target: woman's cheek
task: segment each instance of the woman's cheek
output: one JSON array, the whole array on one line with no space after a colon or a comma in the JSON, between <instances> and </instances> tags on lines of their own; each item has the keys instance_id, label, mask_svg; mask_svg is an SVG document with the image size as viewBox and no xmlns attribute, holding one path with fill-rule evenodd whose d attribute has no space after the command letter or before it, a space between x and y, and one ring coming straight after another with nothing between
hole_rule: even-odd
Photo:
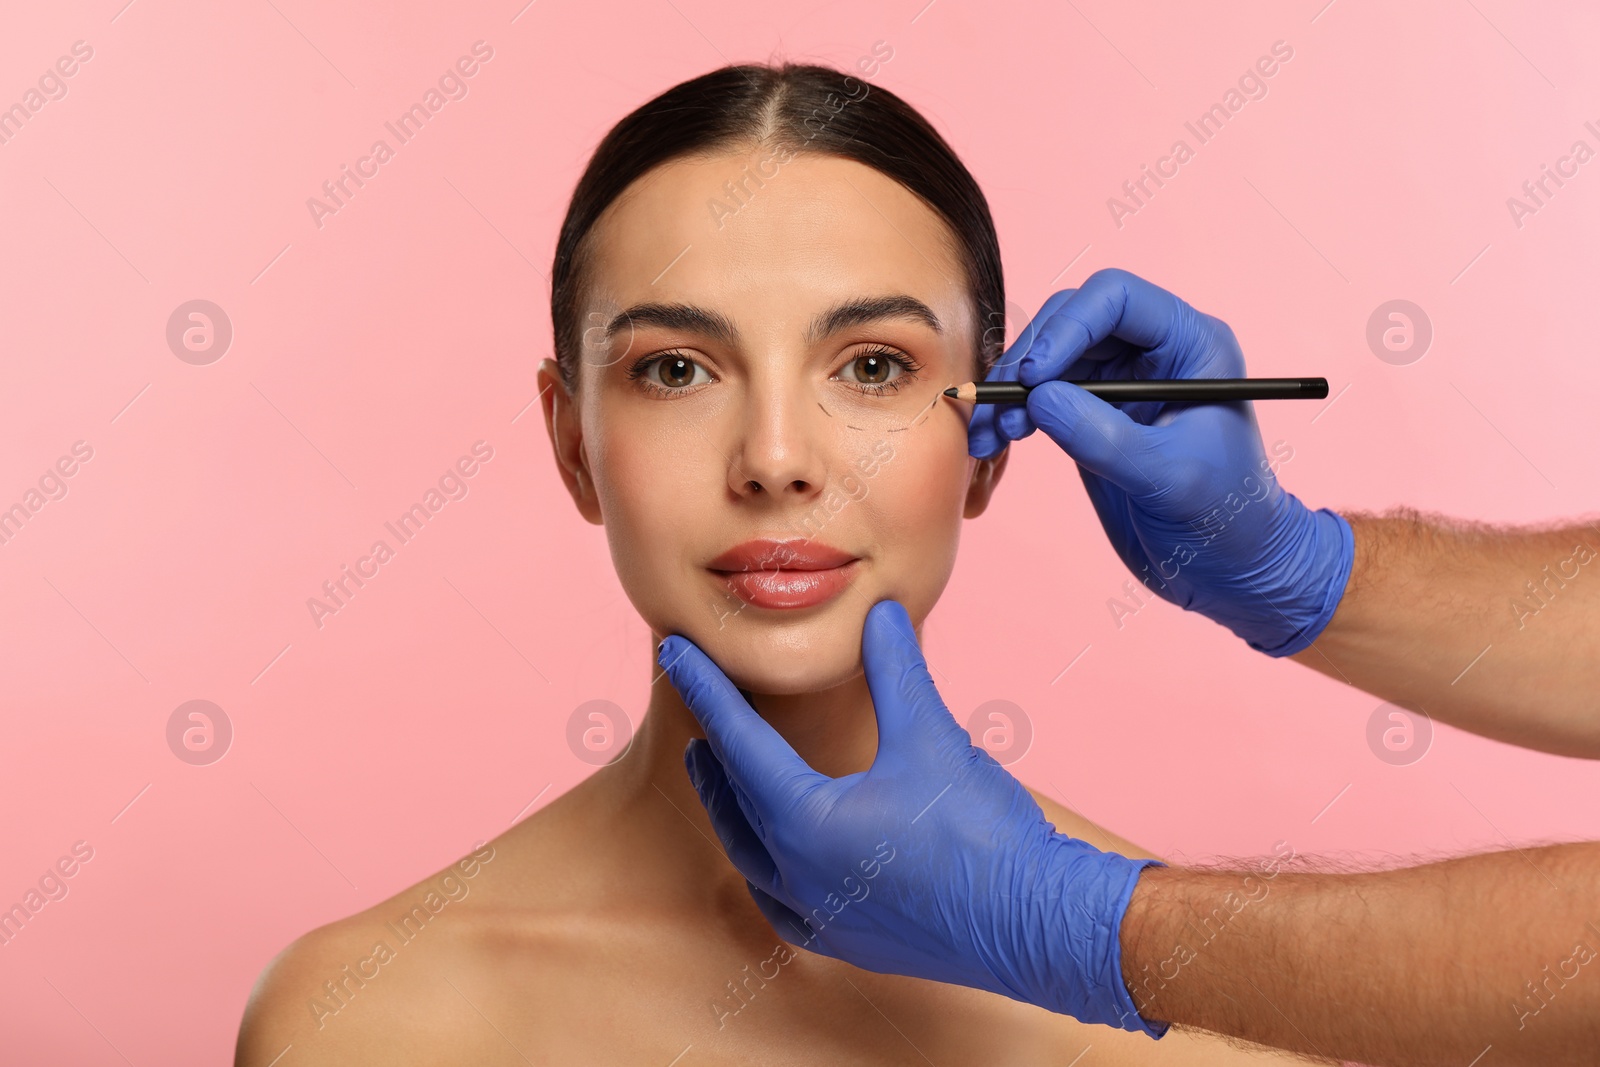
<instances>
[{"instance_id":1,"label":"woman's cheek","mask_svg":"<svg viewBox=\"0 0 1600 1067\"><path fill-rule=\"evenodd\" d=\"M696 546L686 542L688 532L698 528L692 520L693 503L704 494L687 486L695 471L680 454L650 444L650 435L622 433L591 440L590 468L614 564L630 598L643 613L652 600L670 595L667 576L679 573L681 560L693 556Z\"/></svg>"},{"instance_id":2,"label":"woman's cheek","mask_svg":"<svg viewBox=\"0 0 1600 1067\"><path fill-rule=\"evenodd\" d=\"M931 598L936 599L954 565L969 466L958 458L952 461L938 448L902 447L884 464L868 494L876 528L870 532L881 542L879 550L889 572L883 577L893 584L933 585Z\"/></svg>"},{"instance_id":3,"label":"woman's cheek","mask_svg":"<svg viewBox=\"0 0 1600 1067\"><path fill-rule=\"evenodd\" d=\"M697 503L704 504L704 464L694 464L695 452L703 449L662 447L662 443L648 434L622 435L603 444L603 462L597 466L596 482L608 526L614 515L621 530L639 552L652 555L665 555L686 548L681 542L687 531L696 529L691 520Z\"/></svg>"}]
</instances>

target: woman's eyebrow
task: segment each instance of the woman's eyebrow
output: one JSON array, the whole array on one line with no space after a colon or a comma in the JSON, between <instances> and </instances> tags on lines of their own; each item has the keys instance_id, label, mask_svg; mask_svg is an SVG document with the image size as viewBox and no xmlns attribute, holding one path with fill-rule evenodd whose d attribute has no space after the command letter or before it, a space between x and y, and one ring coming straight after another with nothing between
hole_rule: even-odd
<instances>
[{"instance_id":1,"label":"woman's eyebrow","mask_svg":"<svg viewBox=\"0 0 1600 1067\"><path fill-rule=\"evenodd\" d=\"M854 326L886 319L907 319L922 323L936 332L943 333L943 325L930 307L921 300L905 294L892 294L883 296L858 298L836 304L814 318L805 336L806 343L815 344L837 332ZM700 334L731 346L739 344L739 332L730 319L718 312L690 304L649 302L634 305L617 314L606 327L607 340L626 327L656 327Z\"/></svg>"},{"instance_id":2,"label":"woman's eyebrow","mask_svg":"<svg viewBox=\"0 0 1600 1067\"><path fill-rule=\"evenodd\" d=\"M884 296L860 298L840 303L820 314L814 319L806 335L807 344L815 344L836 332L853 326L886 319L908 319L920 322L939 334L943 332L942 323L930 307L920 300L905 294L893 294Z\"/></svg>"}]
</instances>

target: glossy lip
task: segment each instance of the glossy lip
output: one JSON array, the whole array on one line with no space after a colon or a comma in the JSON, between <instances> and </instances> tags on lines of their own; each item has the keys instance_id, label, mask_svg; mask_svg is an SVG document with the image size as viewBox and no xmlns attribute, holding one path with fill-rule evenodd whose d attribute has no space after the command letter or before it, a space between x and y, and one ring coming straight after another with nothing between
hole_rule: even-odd
<instances>
[{"instance_id":1,"label":"glossy lip","mask_svg":"<svg viewBox=\"0 0 1600 1067\"><path fill-rule=\"evenodd\" d=\"M733 572L781 569L795 571L812 571L841 567L858 558L833 546L805 539L774 540L770 539L756 539L734 546L707 563L707 568L721 572Z\"/></svg>"},{"instance_id":2,"label":"glossy lip","mask_svg":"<svg viewBox=\"0 0 1600 1067\"><path fill-rule=\"evenodd\" d=\"M775 609L801 609L827 602L839 594L855 578L859 558L828 545L802 539L783 541L759 539L740 544L718 556L707 565L733 593L752 606Z\"/></svg>"}]
</instances>

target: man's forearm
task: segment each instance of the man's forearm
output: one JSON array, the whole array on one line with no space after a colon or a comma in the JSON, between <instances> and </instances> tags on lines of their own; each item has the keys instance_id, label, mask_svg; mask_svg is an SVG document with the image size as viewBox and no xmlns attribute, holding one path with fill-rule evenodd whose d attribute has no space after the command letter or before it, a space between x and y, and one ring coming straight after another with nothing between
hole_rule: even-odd
<instances>
[{"instance_id":1,"label":"man's forearm","mask_svg":"<svg viewBox=\"0 0 1600 1067\"><path fill-rule=\"evenodd\" d=\"M1547 530L1502 529L1447 520L1404 510L1381 516L1346 514L1355 537L1355 559L1343 599L1315 644L1291 658L1381 698L1467 730L1531 748L1600 759L1600 521Z\"/></svg>"},{"instance_id":2,"label":"man's forearm","mask_svg":"<svg viewBox=\"0 0 1600 1067\"><path fill-rule=\"evenodd\" d=\"M1142 872L1120 930L1124 981L1145 1019L1222 1033L1301 1053L1384 1065L1470 1064L1493 1046L1487 1064L1593 1064L1600 1061L1600 844L1574 844L1474 856L1402 870L1353 874L1295 873L1292 850L1247 872L1154 867Z\"/></svg>"}]
</instances>

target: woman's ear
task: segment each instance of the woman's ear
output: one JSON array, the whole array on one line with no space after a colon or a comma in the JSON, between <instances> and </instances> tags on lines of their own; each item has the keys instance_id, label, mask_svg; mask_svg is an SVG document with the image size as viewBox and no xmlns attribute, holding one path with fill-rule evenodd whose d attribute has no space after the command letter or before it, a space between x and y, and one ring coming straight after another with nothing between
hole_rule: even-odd
<instances>
[{"instance_id":1,"label":"woman's ear","mask_svg":"<svg viewBox=\"0 0 1600 1067\"><path fill-rule=\"evenodd\" d=\"M975 467L969 485L963 514L965 518L976 518L985 511L1005 468L1010 449L1008 444L997 455L975 461Z\"/></svg>"},{"instance_id":2,"label":"woman's ear","mask_svg":"<svg viewBox=\"0 0 1600 1067\"><path fill-rule=\"evenodd\" d=\"M604 525L583 443L581 424L573 398L564 386L557 361L547 358L541 361L537 375L537 382L547 429L561 476L583 517L592 524Z\"/></svg>"}]
</instances>

